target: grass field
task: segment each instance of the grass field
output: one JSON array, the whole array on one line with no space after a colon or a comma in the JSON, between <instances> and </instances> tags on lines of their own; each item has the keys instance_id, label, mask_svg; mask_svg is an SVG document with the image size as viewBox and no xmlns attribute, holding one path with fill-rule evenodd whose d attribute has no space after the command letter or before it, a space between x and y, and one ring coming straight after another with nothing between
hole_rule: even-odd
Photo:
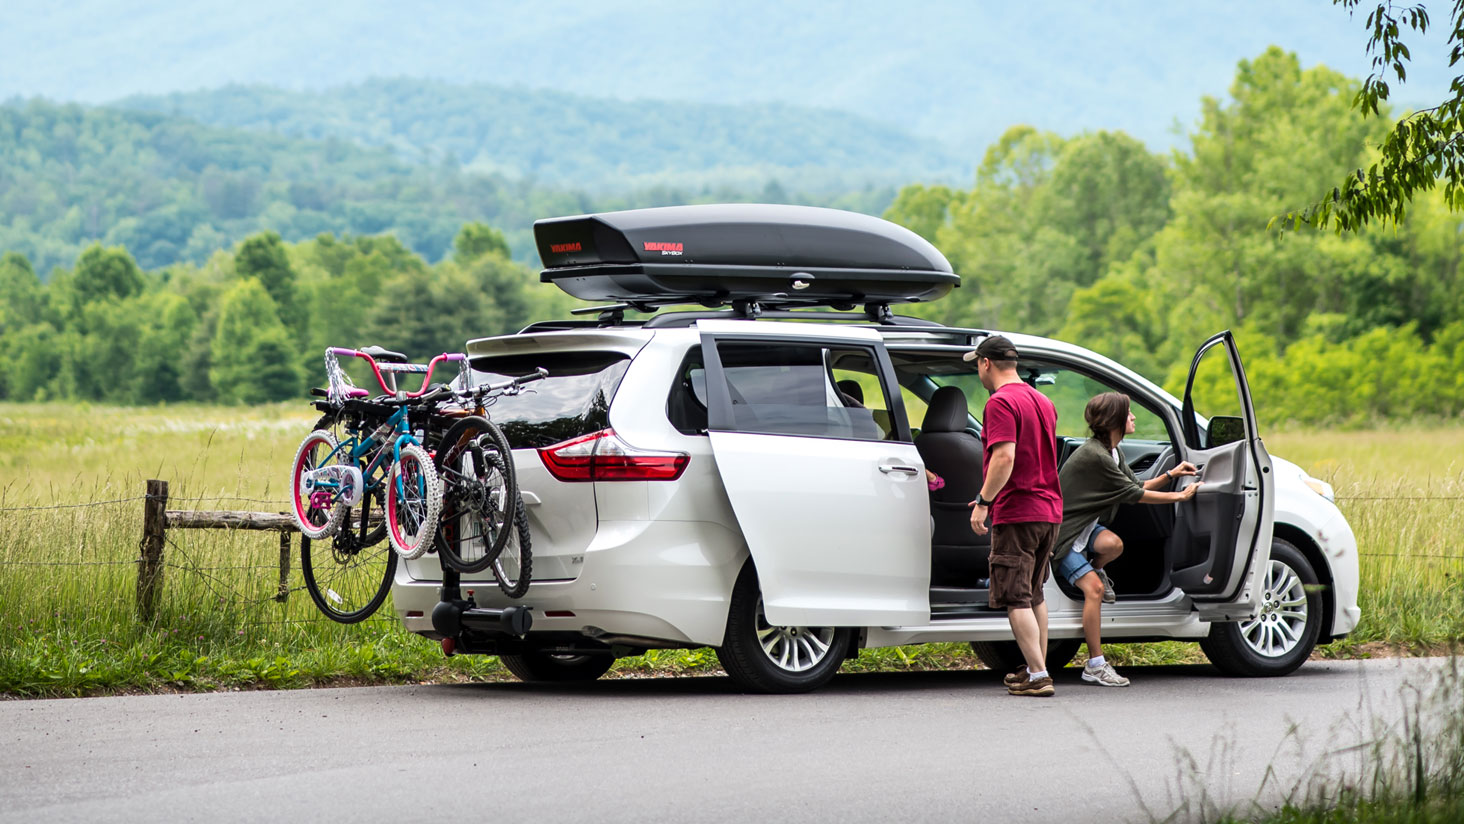
<instances>
[{"instance_id":1,"label":"grass field","mask_svg":"<svg viewBox=\"0 0 1464 824\"><path fill-rule=\"evenodd\" d=\"M436 645L401 631L388 609L364 625L340 626L319 617L303 591L276 603L278 544L273 534L175 530L164 553L168 564L159 615L147 626L137 622L134 600L144 481L151 477L170 481L171 508L284 510L289 459L316 416L299 404L238 409L193 406L131 409L48 404L0 406L0 514L10 522L0 533L0 694L71 695L120 690L190 689L502 677L495 658L443 658ZM1464 637L1464 506L1464 431L1464 427L1336 433L1295 431L1272 434L1267 447L1332 483L1362 546L1362 624L1352 638L1318 652L1329 656L1432 649ZM871 669L975 666L974 659L963 645L866 651L852 667ZM622 674L716 670L716 656L701 650L660 652L618 663ZM1120 664L1203 660L1195 644L1110 646L1110 655ZM112 502L57 510L50 506Z\"/></svg>"}]
</instances>

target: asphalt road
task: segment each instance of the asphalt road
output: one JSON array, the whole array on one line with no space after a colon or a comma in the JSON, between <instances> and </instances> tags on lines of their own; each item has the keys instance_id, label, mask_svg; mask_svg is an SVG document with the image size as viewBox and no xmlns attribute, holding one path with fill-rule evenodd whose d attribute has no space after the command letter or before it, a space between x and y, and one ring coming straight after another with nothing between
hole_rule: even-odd
<instances>
[{"instance_id":1,"label":"asphalt road","mask_svg":"<svg viewBox=\"0 0 1464 824\"><path fill-rule=\"evenodd\" d=\"M1369 737L1374 721L1399 717L1406 685L1427 682L1442 660L1313 662L1288 679L1227 679L1208 667L1131 668L1132 688L1106 689L1082 685L1073 669L1062 673L1054 699L1010 698L992 672L842 675L821 692L804 696L737 695L724 678L620 680L570 686L508 684L367 688L0 702L0 821L499 821L506 822L643 821L1141 821L1213 802L1273 801L1315 769L1329 774L1357 767L1366 750L1346 749Z\"/></svg>"}]
</instances>

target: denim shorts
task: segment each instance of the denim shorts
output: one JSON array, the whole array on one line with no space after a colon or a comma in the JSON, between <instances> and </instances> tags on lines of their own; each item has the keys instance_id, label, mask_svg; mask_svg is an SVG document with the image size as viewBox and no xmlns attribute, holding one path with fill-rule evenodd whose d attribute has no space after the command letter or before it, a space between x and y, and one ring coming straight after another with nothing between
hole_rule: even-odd
<instances>
[{"instance_id":1,"label":"denim shorts","mask_svg":"<svg viewBox=\"0 0 1464 824\"><path fill-rule=\"evenodd\" d=\"M1054 573L1073 585L1087 573L1095 571L1089 560L1088 550L1082 551L1070 551L1060 560L1054 564ZM1101 525L1096 525L1089 537L1088 546L1091 547L1099 534L1108 528Z\"/></svg>"}]
</instances>

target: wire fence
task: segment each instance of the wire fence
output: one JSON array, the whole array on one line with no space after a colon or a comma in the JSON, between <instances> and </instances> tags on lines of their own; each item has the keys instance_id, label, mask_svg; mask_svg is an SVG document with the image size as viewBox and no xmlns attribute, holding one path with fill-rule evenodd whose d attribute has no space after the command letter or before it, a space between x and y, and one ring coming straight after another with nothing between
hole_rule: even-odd
<instances>
[{"instance_id":1,"label":"wire fence","mask_svg":"<svg viewBox=\"0 0 1464 824\"><path fill-rule=\"evenodd\" d=\"M280 601L281 597L306 589L302 585L274 589L267 595L258 598L242 592L220 573L257 572L280 573L281 565L266 563L202 563L189 548L169 535L165 540L171 557L162 565L167 569L194 576L203 583L210 595L236 605L249 606ZM0 567L135 567L145 559L139 558L116 560L37 560L0 558ZM148 494L81 502L11 507L0 507L0 513L73 510L82 508L111 506L148 500ZM1464 503L1464 495L1377 495L1373 496L1345 496L1338 499L1338 504L1413 501L1451 501ZM282 509L288 505L285 501L247 496L219 495L168 496L167 503L238 502L275 505ZM1439 561L1464 561L1464 553L1443 553L1375 552L1359 551L1358 557Z\"/></svg>"}]
</instances>

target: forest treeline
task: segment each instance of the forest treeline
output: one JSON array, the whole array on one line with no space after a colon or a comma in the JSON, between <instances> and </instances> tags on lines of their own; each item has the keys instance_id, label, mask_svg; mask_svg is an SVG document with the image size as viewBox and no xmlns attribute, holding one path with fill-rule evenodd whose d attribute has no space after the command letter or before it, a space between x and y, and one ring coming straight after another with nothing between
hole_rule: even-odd
<instances>
[{"instance_id":1,"label":"forest treeline","mask_svg":"<svg viewBox=\"0 0 1464 824\"><path fill-rule=\"evenodd\" d=\"M1363 119L1349 106L1359 84L1322 66L1303 71L1294 55L1275 48L1240 66L1228 100L1206 99L1185 151L1159 156L1122 132L1095 132L1068 138L1015 126L986 151L971 189L916 184L903 188L884 214L933 240L963 277L962 287L940 301L908 309L944 322L1056 336L1109 355L1177 391L1196 345L1218 329L1236 329L1259 411L1268 422L1351 423L1464 415L1464 221L1433 191L1417 199L1404 223L1351 234L1267 228L1272 217L1310 202L1368 157L1389 119ZM351 215L380 207L387 223L323 223L304 240L305 224L253 233L225 250L164 266L148 242L189 243L187 215L177 215L174 231L135 239L121 230L89 244L86 229L67 236L82 249L46 277L15 239L26 224L13 220L0 233L0 399L79 398L128 403L189 400L237 403L296 397L318 379L324 346L378 344L420 357L459 347L466 338L512 331L530 320L566 315L573 304L510 255L510 236L495 223L455 219L460 198L481 196L528 218L584 211L596 205L563 193L538 200L509 180L404 164L379 150L218 130L164 116L33 104L0 110L0 118L53 116L45 135L21 128L19 146L0 128L0 147L55 189L0 189L0 209L23 199L71 227L92 219L79 203L114 217L176 196L213 216L229 211L232 173L267 167L278 182L245 189L250 209L296 215ZM422 254L402 209L418 209L442 249L437 256ZM72 162L40 151L47 138L72 147ZM328 186L312 210L293 205L312 186ZM91 176L70 174L81 156L100 158ZM214 162L225 154L239 161L230 169Z\"/></svg>"},{"instance_id":2,"label":"forest treeline","mask_svg":"<svg viewBox=\"0 0 1464 824\"><path fill-rule=\"evenodd\" d=\"M1364 166L1392 118L1364 118L1350 107L1360 83L1322 66L1302 70L1296 56L1274 47L1254 60L1241 61L1228 100L1206 98L1187 151L1159 157L1122 132L1097 132L1066 139L1028 127L1014 127L987 150L971 189L918 185L904 187L885 215L933 241L963 277L960 290L915 311L943 322L1048 335L1081 344L1137 369L1178 394L1194 351L1212 332L1235 330L1260 415L1272 422L1365 422L1378 419L1451 418L1464 414L1464 216L1450 212L1438 190L1420 196L1402 223L1351 234L1271 227L1271 219L1320 198L1351 170Z\"/></svg>"},{"instance_id":3,"label":"forest treeline","mask_svg":"<svg viewBox=\"0 0 1464 824\"><path fill-rule=\"evenodd\" d=\"M0 251L20 251L46 277L54 268L71 266L91 243L124 247L145 270L183 262L199 263L259 231L274 231L290 243L308 240L322 233L361 235L390 234L431 263L449 257L456 232L468 221L484 221L503 232L518 260L534 261L531 225L538 217L681 203L760 200L806 203L877 213L894 197L894 184L801 192L769 178L754 184L650 185L596 193L460 164L453 142L458 119L437 118L446 146L432 163L409 162L393 147L360 145L374 139L389 142L390 133L344 130L361 141L340 137L322 127L322 139L307 139L251 129L207 125L178 114L57 104L38 99L0 104ZM545 121L538 135L522 123L518 138L527 149L545 152L572 139L572 128ZM643 134L626 145L646 145L649 160L669 152ZM807 115L803 134L818 125Z\"/></svg>"},{"instance_id":4,"label":"forest treeline","mask_svg":"<svg viewBox=\"0 0 1464 824\"><path fill-rule=\"evenodd\" d=\"M516 331L533 318L567 315L574 302L555 288L538 283L535 271L510 259L503 235L483 223L462 225L447 259L430 265L391 235L338 237L329 233L299 244L286 243L273 231L250 236L232 252L218 252L202 265L185 263L150 272L143 271L125 248L94 244L81 253L73 269L56 271L44 284L24 256L11 251L0 257L0 345L7 356L0 363L0 398L15 400L76 399L131 404L186 401L255 403L303 396L307 386L324 384L324 347L380 345L423 359L444 351L459 351L468 338Z\"/></svg>"}]
</instances>

